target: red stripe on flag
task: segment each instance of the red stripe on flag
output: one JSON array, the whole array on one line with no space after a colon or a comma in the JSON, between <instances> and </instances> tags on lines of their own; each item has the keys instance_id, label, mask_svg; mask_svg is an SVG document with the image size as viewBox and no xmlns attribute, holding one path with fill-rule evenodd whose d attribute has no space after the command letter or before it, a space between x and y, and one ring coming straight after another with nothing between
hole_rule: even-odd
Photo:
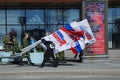
<instances>
[{"instance_id":1,"label":"red stripe on flag","mask_svg":"<svg viewBox=\"0 0 120 80\"><path fill-rule=\"evenodd\" d=\"M71 51L72 49L73 54L77 54L78 53L74 47L71 47Z\"/></svg>"},{"instance_id":2,"label":"red stripe on flag","mask_svg":"<svg viewBox=\"0 0 120 80\"><path fill-rule=\"evenodd\" d=\"M68 34L72 36L76 36L74 35L79 36L83 36L84 35L84 31L80 30L82 31L69 30L68 30L63 27L60 29L62 30Z\"/></svg>"},{"instance_id":3,"label":"red stripe on flag","mask_svg":"<svg viewBox=\"0 0 120 80\"><path fill-rule=\"evenodd\" d=\"M74 41L80 40L80 37L84 35L84 31L81 30L81 31L67 30L66 28L62 27L61 30L62 30L68 34Z\"/></svg>"},{"instance_id":4,"label":"red stripe on flag","mask_svg":"<svg viewBox=\"0 0 120 80\"><path fill-rule=\"evenodd\" d=\"M66 41L61 39L56 33L55 31L52 35L56 38L54 39L58 39L57 40L60 44L61 47L63 45L66 44Z\"/></svg>"}]
</instances>

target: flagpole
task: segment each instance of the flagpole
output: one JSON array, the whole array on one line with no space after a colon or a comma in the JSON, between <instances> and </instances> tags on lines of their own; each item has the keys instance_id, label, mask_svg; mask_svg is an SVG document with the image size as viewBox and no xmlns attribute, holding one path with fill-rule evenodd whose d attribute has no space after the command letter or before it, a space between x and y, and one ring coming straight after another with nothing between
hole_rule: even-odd
<instances>
[{"instance_id":1,"label":"flagpole","mask_svg":"<svg viewBox=\"0 0 120 80\"><path fill-rule=\"evenodd\" d=\"M41 40L38 40L38 41L26 47L21 50L22 51L21 54L24 54L25 53L39 44L41 44Z\"/></svg>"}]
</instances>

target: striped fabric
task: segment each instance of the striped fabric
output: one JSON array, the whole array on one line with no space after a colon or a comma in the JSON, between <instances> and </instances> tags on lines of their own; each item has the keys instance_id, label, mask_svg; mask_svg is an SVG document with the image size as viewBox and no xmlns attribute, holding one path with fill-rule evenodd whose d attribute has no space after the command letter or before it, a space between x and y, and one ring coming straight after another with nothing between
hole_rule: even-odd
<instances>
[{"instance_id":1,"label":"striped fabric","mask_svg":"<svg viewBox=\"0 0 120 80\"><path fill-rule=\"evenodd\" d=\"M72 53L80 53L82 49L83 50L85 48L85 44L91 44L95 42L95 39L90 27L88 23L87 19L85 19L80 22L75 22L77 21L72 22L72 23L60 28L60 29L45 37L43 38L46 39L48 41L52 41L55 45L55 53L60 52L65 50L70 49L74 52Z\"/></svg>"}]
</instances>

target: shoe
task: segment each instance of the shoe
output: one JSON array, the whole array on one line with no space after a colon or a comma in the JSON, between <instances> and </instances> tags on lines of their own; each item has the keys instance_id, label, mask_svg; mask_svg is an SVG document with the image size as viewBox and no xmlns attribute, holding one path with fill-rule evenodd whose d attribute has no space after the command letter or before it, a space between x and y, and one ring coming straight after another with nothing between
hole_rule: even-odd
<instances>
[{"instance_id":1,"label":"shoe","mask_svg":"<svg viewBox=\"0 0 120 80\"><path fill-rule=\"evenodd\" d=\"M35 66L35 64L33 63L29 64L32 66Z\"/></svg>"},{"instance_id":2,"label":"shoe","mask_svg":"<svg viewBox=\"0 0 120 80\"><path fill-rule=\"evenodd\" d=\"M17 64L19 65L24 66L24 63L23 62L21 63L21 62Z\"/></svg>"},{"instance_id":3,"label":"shoe","mask_svg":"<svg viewBox=\"0 0 120 80\"><path fill-rule=\"evenodd\" d=\"M58 67L58 65L56 64L54 64L53 67Z\"/></svg>"},{"instance_id":4,"label":"shoe","mask_svg":"<svg viewBox=\"0 0 120 80\"><path fill-rule=\"evenodd\" d=\"M38 67L42 68L45 66L41 65Z\"/></svg>"},{"instance_id":5,"label":"shoe","mask_svg":"<svg viewBox=\"0 0 120 80\"><path fill-rule=\"evenodd\" d=\"M83 61L83 59L81 57L78 62L82 63Z\"/></svg>"},{"instance_id":6,"label":"shoe","mask_svg":"<svg viewBox=\"0 0 120 80\"><path fill-rule=\"evenodd\" d=\"M60 59L60 63L67 63L66 59L64 58L62 59Z\"/></svg>"}]
</instances>

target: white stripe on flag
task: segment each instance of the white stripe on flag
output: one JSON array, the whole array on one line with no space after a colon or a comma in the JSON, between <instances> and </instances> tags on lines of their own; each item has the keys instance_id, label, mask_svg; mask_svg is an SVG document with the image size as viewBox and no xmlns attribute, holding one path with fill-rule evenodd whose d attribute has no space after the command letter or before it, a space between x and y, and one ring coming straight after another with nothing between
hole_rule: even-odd
<instances>
[{"instance_id":1,"label":"white stripe on flag","mask_svg":"<svg viewBox=\"0 0 120 80\"><path fill-rule=\"evenodd\" d=\"M91 40L87 39L86 35L84 35L85 37L85 44L89 43L90 44L95 43L96 40L93 34L89 24L87 20L88 19L85 19L79 22L78 23L80 27L84 30L85 34L89 34L92 38Z\"/></svg>"}]
</instances>

